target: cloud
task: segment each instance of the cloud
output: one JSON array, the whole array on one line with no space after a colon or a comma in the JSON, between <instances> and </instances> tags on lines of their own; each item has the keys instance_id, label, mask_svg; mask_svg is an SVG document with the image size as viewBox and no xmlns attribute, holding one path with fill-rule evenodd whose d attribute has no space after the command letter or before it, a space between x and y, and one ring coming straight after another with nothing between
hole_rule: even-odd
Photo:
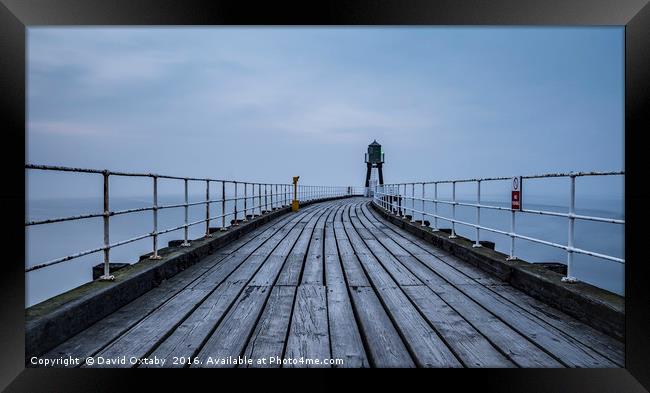
<instances>
[{"instance_id":1,"label":"cloud","mask_svg":"<svg viewBox=\"0 0 650 393\"><path fill-rule=\"evenodd\" d=\"M60 31L51 33L39 32L38 39L31 39L28 51L28 65L31 71L38 75L53 76L64 73L72 87L78 84L78 88L83 94L92 96L109 94L118 88L129 87L140 84L164 79L173 75L173 71L184 65L185 61L179 53L153 48L132 47L128 45L120 45L116 43L109 45L103 45L99 42L88 42L82 39L80 43L73 44L61 38Z\"/></svg>"},{"instance_id":2,"label":"cloud","mask_svg":"<svg viewBox=\"0 0 650 393\"><path fill-rule=\"evenodd\" d=\"M296 154L311 155L325 145L330 153L342 155L363 149L374 138L384 145L392 161L386 170L398 170L400 163L411 165L409 175L430 177L433 170L445 171L444 177L471 176L482 171L497 175L516 160L522 171L561 165L570 169L578 165L618 165L622 152L617 124L622 124L622 107L605 87L622 80L581 51L587 46L570 32L536 49L536 58L528 58L530 34L545 37L551 29L539 29L532 33L496 34L494 29L479 29L459 38L458 30L432 29L339 29L246 29L224 28L163 29L103 28L30 28L28 37L29 125L31 155L44 151L62 164L67 160L112 168L124 165L170 172L180 170L228 173L239 178L261 178L283 172ZM572 62L603 71L583 74L578 66L560 70L553 68L559 39L573 48ZM63 153L68 138L58 145L42 135L76 138L87 146L87 151ZM345 166L348 160L358 160L356 154L331 163L332 176L364 176ZM244 150L256 158L270 149L277 153L261 167L257 158L235 166ZM605 45L599 58L605 60L622 53L620 46ZM592 136L593 147L570 153L576 143L584 144L585 136ZM566 96L564 86L574 86L571 94ZM437 49L423 48L425 40ZM613 146L616 154L602 154ZM499 154L513 150L520 155ZM594 131L567 132L588 128Z\"/></svg>"},{"instance_id":3,"label":"cloud","mask_svg":"<svg viewBox=\"0 0 650 393\"><path fill-rule=\"evenodd\" d=\"M95 124L87 124L75 122L63 121L37 121L33 122L28 122L27 129L28 134L41 135L67 136L72 137L97 136L109 136L114 133L111 127L107 127Z\"/></svg>"}]
</instances>

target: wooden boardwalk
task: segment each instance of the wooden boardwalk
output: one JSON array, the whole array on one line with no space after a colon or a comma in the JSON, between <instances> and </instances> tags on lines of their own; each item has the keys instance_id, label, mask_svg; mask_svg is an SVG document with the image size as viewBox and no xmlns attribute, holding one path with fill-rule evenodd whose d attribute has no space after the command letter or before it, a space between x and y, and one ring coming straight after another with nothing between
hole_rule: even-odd
<instances>
[{"instance_id":1,"label":"wooden boardwalk","mask_svg":"<svg viewBox=\"0 0 650 393\"><path fill-rule=\"evenodd\" d=\"M624 344L546 305L383 220L369 207L367 199L353 198L312 205L264 225L182 272L61 344L44 356L49 358L72 357L83 359L93 356L94 364L82 363L82 367L481 367L622 367ZM132 364L131 358L145 358L158 364ZM343 364L323 364L330 359L341 359ZM252 363L237 364L233 359L249 359ZM98 364L107 360L118 363Z\"/></svg>"}]
</instances>

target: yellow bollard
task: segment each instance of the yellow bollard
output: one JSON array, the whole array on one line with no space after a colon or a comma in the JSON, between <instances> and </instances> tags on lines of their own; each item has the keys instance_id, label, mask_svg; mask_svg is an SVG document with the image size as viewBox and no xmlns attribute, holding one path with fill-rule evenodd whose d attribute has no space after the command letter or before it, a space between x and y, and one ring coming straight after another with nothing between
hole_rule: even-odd
<instances>
[{"instance_id":1,"label":"yellow bollard","mask_svg":"<svg viewBox=\"0 0 650 393\"><path fill-rule=\"evenodd\" d=\"M297 185L299 177L300 176L294 176L293 178L294 192L294 198L293 198L291 207L293 212L297 212L299 209L299 202L297 198Z\"/></svg>"}]
</instances>

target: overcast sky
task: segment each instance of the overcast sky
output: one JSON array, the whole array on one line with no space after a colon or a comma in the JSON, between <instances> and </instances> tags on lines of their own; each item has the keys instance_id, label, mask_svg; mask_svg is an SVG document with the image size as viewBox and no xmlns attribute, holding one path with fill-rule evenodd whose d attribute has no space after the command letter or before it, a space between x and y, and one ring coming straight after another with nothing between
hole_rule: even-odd
<instances>
[{"instance_id":1,"label":"overcast sky","mask_svg":"<svg viewBox=\"0 0 650 393\"><path fill-rule=\"evenodd\" d=\"M286 183L296 174L306 183L363 185L365 173L364 152L374 138L384 146L386 181L426 180L584 170L623 170L624 138L624 31L623 27L547 28L452 28L446 27L390 28L28 28L28 92L27 161L33 163ZM43 180L31 189L54 195L71 191L58 180Z\"/></svg>"}]
</instances>

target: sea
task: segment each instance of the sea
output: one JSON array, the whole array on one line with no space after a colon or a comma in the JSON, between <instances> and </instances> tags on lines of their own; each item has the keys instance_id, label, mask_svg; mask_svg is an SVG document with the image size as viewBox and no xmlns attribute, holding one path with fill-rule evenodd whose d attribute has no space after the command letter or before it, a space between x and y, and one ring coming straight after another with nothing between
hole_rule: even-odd
<instances>
[{"instance_id":1,"label":"sea","mask_svg":"<svg viewBox=\"0 0 650 393\"><path fill-rule=\"evenodd\" d=\"M33 266L56 258L103 246L103 221L100 217L26 227L25 266ZM93 280L92 267L103 262L103 252L95 253L25 273L26 308ZM624 225L576 220L574 246L603 254L624 258ZM624 264L574 253L573 275L580 280L624 296ZM26 221L102 212L102 201L100 197L50 198L30 199L26 200ZM516 233L556 243L567 244L568 230L568 218L516 213ZM114 243L151 232L153 228L153 211L146 211L110 217L110 242ZM528 262L553 262L566 263L567 256L564 250L523 240L516 239L515 256ZM576 205L576 214L624 219L624 202L622 198L592 198L581 199ZM143 255L152 251L152 238L147 238L125 245L112 248L110 254L111 262L134 263ZM481 209L481 225L505 231L510 231L510 211ZM568 205L563 199L549 196L524 202L525 209L568 212ZM114 197L110 201L112 211L152 206L151 196ZM184 208L158 210L158 229L162 230L182 225L184 221ZM496 250L508 254L510 249L510 237L481 230L480 240L494 241ZM476 223L476 207L456 206L456 219ZM189 207L189 222L205 219L206 212L204 204ZM183 238L183 229L158 236L159 248L165 247L169 241ZM160 195L158 205L180 204L184 202L183 195ZM456 234L474 240L476 232L474 228L456 224ZM205 222L190 227L189 239L200 238L205 234ZM482 198L482 204L508 207L510 202L502 198ZM438 215L452 217L452 206L438 203ZM221 216L221 203L212 203L210 210L210 217ZM205 194L189 196L189 203L205 200ZM433 203L425 202L424 211L433 214ZM439 228L451 227L450 223L439 218L438 223ZM476 202L470 197L457 196L457 201ZM415 201L415 210L422 210L422 201ZM215 219L210 226L217 227L221 225L221 219ZM233 207L230 201L225 210L230 213ZM243 201L238 201L240 214L243 209ZM415 212L415 219L422 219L422 215ZM424 217L433 223L433 217Z\"/></svg>"}]
</instances>

